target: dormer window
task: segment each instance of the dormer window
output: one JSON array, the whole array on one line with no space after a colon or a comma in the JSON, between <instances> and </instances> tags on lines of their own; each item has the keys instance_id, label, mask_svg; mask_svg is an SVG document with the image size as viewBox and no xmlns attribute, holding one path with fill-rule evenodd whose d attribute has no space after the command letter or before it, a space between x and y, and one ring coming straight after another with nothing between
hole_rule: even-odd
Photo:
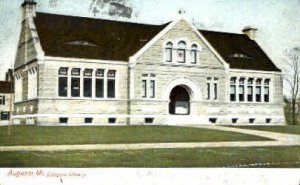
<instances>
[{"instance_id":1,"label":"dormer window","mask_svg":"<svg viewBox=\"0 0 300 185\"><path fill-rule=\"evenodd\" d=\"M197 58L198 58L197 54L198 50L198 46L195 44L194 43L191 47L191 52L190 50L191 58L190 56L191 62L192 64L196 64L197 62Z\"/></svg>"},{"instance_id":2,"label":"dormer window","mask_svg":"<svg viewBox=\"0 0 300 185\"><path fill-rule=\"evenodd\" d=\"M69 45L80 46L86 46L93 47L97 47L97 45L87 41L81 40L77 40L73 41L65 43L65 44Z\"/></svg>"},{"instance_id":3,"label":"dormer window","mask_svg":"<svg viewBox=\"0 0 300 185\"><path fill-rule=\"evenodd\" d=\"M185 63L186 59L186 43L184 41L180 41L178 44L177 55L177 61L180 63Z\"/></svg>"},{"instance_id":4,"label":"dormer window","mask_svg":"<svg viewBox=\"0 0 300 185\"><path fill-rule=\"evenodd\" d=\"M166 45L165 51L166 61L167 62L172 62L172 54L173 46L172 42L168 42Z\"/></svg>"},{"instance_id":5,"label":"dormer window","mask_svg":"<svg viewBox=\"0 0 300 185\"><path fill-rule=\"evenodd\" d=\"M250 59L252 58L242 53L235 53L231 55L229 55L229 57L234 58L239 58Z\"/></svg>"}]
</instances>

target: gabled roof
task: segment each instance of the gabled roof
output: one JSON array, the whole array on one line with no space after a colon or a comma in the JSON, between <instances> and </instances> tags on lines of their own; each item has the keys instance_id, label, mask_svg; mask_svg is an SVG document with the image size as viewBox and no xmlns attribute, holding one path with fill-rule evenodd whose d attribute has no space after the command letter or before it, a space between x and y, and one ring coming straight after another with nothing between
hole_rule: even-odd
<instances>
[{"instance_id":1,"label":"gabled roof","mask_svg":"<svg viewBox=\"0 0 300 185\"><path fill-rule=\"evenodd\" d=\"M128 61L130 56L137 52L148 42L169 24L157 25L142 24L89 18L43 13L38 13L34 19L42 47L46 56L97 59L107 60ZM237 69L272 71L280 71L273 63L256 42L250 39L246 35L202 30L199 30L203 35L230 66L230 68Z\"/></svg>"},{"instance_id":2,"label":"gabled roof","mask_svg":"<svg viewBox=\"0 0 300 185\"><path fill-rule=\"evenodd\" d=\"M216 50L220 54L224 60L230 64L230 68L235 69L259 70L268 71L280 71L255 41L250 39L247 35L243 34L228 33L211 31L203 30L199 30L208 41Z\"/></svg>"},{"instance_id":3,"label":"gabled roof","mask_svg":"<svg viewBox=\"0 0 300 185\"><path fill-rule=\"evenodd\" d=\"M13 93L14 91L13 87L14 88L13 82L9 81L0 81L0 93Z\"/></svg>"},{"instance_id":4,"label":"gabled roof","mask_svg":"<svg viewBox=\"0 0 300 185\"><path fill-rule=\"evenodd\" d=\"M141 48L151 39L163 29L168 24L160 25L150 25L133 23L107 20L79 17L41 13L38 12L34 20L42 46L46 56L53 56L77 58L83 58L107 60L128 61L130 56L131 56Z\"/></svg>"}]
</instances>

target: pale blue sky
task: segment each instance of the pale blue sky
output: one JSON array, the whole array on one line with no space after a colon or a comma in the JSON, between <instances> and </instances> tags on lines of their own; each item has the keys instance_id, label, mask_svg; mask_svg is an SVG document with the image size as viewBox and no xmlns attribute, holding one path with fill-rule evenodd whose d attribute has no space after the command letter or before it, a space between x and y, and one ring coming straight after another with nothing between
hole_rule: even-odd
<instances>
[{"instance_id":1,"label":"pale blue sky","mask_svg":"<svg viewBox=\"0 0 300 185\"><path fill-rule=\"evenodd\" d=\"M219 31L241 33L241 29L246 26L250 25L258 28L257 36L256 40L276 64L280 67L284 50L296 46L300 46L300 0L128 0L130 5L132 5L135 11L140 15L131 19L117 18L123 20L153 24L158 24L170 21L175 17L179 9L183 8L191 22L198 22L202 24L201 28L206 29ZM21 14L21 10L20 6L23 0L0 0L0 80L4 80L4 75L7 68L13 65L20 31ZM92 0L57 0L57 7L50 6L49 0L36 0L38 3L37 11L90 17L94 17L89 8ZM107 16L99 14L95 18L108 18Z\"/></svg>"}]
</instances>

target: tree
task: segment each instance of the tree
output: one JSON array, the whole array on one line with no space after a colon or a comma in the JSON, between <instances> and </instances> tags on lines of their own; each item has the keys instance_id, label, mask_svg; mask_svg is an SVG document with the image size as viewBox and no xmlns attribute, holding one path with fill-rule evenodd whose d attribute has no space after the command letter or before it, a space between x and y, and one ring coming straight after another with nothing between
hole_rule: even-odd
<instances>
[{"instance_id":1,"label":"tree","mask_svg":"<svg viewBox=\"0 0 300 185\"><path fill-rule=\"evenodd\" d=\"M113 17L121 17L130 19L133 16L137 17L139 14L139 12L138 11L134 11L134 9L130 2L127 0L91 0L90 9L89 7L90 11L94 14L95 17L98 13L105 15L107 15Z\"/></svg>"},{"instance_id":2,"label":"tree","mask_svg":"<svg viewBox=\"0 0 300 185\"><path fill-rule=\"evenodd\" d=\"M289 94L291 101L291 108L292 118L291 122L294 126L297 122L296 115L297 111L298 97L300 85L300 47L295 47L291 49L286 51L285 56L284 62L285 68L284 67L285 75L285 79L287 83L289 90Z\"/></svg>"}]
</instances>

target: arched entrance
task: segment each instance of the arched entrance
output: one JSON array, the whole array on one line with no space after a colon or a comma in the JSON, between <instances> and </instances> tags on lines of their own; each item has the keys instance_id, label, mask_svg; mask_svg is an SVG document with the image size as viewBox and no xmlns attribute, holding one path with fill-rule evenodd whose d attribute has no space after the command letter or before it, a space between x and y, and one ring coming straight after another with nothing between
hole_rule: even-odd
<instances>
[{"instance_id":1,"label":"arched entrance","mask_svg":"<svg viewBox=\"0 0 300 185\"><path fill-rule=\"evenodd\" d=\"M179 86L175 86L170 93L169 100L170 100L169 105L169 114L176 115L189 115L190 113L190 95L186 88L184 86L178 85Z\"/></svg>"}]
</instances>

